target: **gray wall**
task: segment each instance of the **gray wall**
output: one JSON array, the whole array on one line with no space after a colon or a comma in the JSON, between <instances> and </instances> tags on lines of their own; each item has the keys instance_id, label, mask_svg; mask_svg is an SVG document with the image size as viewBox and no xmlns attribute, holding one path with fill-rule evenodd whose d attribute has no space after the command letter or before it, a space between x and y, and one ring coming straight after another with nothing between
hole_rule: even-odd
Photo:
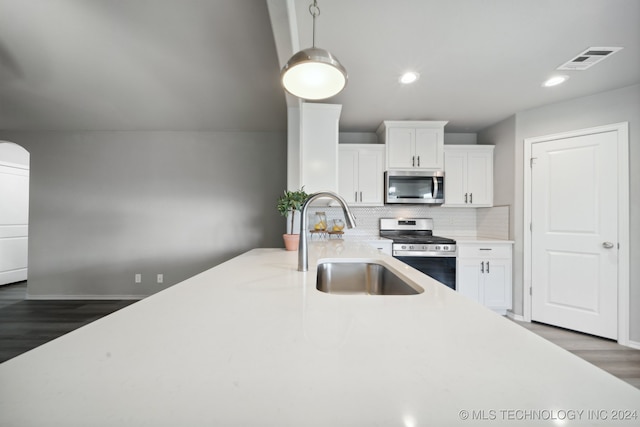
<instances>
[{"instance_id":1,"label":"gray wall","mask_svg":"<svg viewBox=\"0 0 640 427\"><path fill-rule=\"evenodd\" d=\"M281 247L285 222L275 209L275 204L286 183L286 134L280 133L202 132L0 132L0 138L23 145L31 154L30 223L28 292L31 297L92 297L150 295L254 247ZM134 284L134 273L142 273L143 283ZM164 285L156 284L157 273L164 273Z\"/></svg>"},{"instance_id":2,"label":"gray wall","mask_svg":"<svg viewBox=\"0 0 640 427\"><path fill-rule=\"evenodd\" d=\"M522 300L523 266L523 232L524 139L568 131L622 122L629 122L630 208L630 257L631 261L630 272L630 337L632 341L640 342L640 264L634 261L640 259L640 224L637 220L640 215L640 84L594 95L545 106L517 113L515 117L514 158L513 164L507 157L496 162L496 169L513 170L514 191L513 210L514 224L513 235L516 241L514 255L514 313L523 314ZM493 134L501 134L508 139L510 125L502 122L480 132L483 144ZM499 197L508 201L510 190L503 188ZM500 142L501 146L509 142ZM503 179L508 179L508 172ZM500 131L501 126L505 132Z\"/></svg>"},{"instance_id":3,"label":"gray wall","mask_svg":"<svg viewBox=\"0 0 640 427\"><path fill-rule=\"evenodd\" d=\"M509 206L513 209L515 194L514 175L515 177L515 147L516 123L514 115L482 131L478 135L478 144L486 144L495 145L494 154L494 206ZM513 229L511 226L511 234Z\"/></svg>"}]
</instances>

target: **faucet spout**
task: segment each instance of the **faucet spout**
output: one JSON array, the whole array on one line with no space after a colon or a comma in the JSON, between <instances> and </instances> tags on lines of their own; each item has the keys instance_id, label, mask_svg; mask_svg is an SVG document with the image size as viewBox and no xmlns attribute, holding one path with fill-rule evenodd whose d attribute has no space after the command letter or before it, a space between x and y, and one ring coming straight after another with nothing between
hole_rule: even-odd
<instances>
[{"instance_id":1,"label":"faucet spout","mask_svg":"<svg viewBox=\"0 0 640 427\"><path fill-rule=\"evenodd\" d=\"M304 272L308 271L308 246L307 235L308 221L307 210L311 203L317 199L322 198L330 198L335 200L341 205L345 218L345 223L348 228L354 228L356 224L355 218L344 199L336 193L327 191L312 193L303 206L300 212L301 217L300 224L300 235L298 253L298 271Z\"/></svg>"}]
</instances>

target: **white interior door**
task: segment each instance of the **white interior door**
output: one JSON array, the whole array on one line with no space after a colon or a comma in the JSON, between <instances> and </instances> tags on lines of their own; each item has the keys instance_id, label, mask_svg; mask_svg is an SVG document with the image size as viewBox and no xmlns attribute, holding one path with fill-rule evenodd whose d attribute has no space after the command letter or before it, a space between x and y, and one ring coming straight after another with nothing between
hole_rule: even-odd
<instances>
[{"instance_id":1,"label":"white interior door","mask_svg":"<svg viewBox=\"0 0 640 427\"><path fill-rule=\"evenodd\" d=\"M28 167L23 167L17 164L9 166L0 162L0 285L22 281L27 279L27 259L29 180L29 172Z\"/></svg>"},{"instance_id":2,"label":"white interior door","mask_svg":"<svg viewBox=\"0 0 640 427\"><path fill-rule=\"evenodd\" d=\"M532 320L617 340L618 303L618 239L617 136L616 132L603 132L540 142L532 144L531 205L532 230L531 239Z\"/></svg>"}]
</instances>

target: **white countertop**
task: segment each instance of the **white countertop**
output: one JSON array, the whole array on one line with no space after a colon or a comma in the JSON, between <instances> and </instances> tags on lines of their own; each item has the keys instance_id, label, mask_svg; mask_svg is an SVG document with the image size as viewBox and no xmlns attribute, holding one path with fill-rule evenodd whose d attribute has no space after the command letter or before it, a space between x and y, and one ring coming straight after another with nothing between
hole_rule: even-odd
<instances>
[{"instance_id":1,"label":"white countertop","mask_svg":"<svg viewBox=\"0 0 640 427\"><path fill-rule=\"evenodd\" d=\"M471 244L480 243L486 243L513 244L514 242L513 240L509 240L492 238L472 236L455 236L450 238L456 239L456 244L466 244L473 243Z\"/></svg>"},{"instance_id":2,"label":"white countertop","mask_svg":"<svg viewBox=\"0 0 640 427\"><path fill-rule=\"evenodd\" d=\"M639 420L612 422L612 410L640 411L640 391L393 259L368 246L334 241L313 244L309 273L296 272L297 253L276 249L253 250L38 348L0 365L0 426L386 426L559 425L558 418L567 418L566 425L639 425ZM425 293L409 296L354 296L325 294L315 289L315 263L325 257L377 259L423 288ZM596 421L594 413L608 415L606 420Z\"/></svg>"}]
</instances>

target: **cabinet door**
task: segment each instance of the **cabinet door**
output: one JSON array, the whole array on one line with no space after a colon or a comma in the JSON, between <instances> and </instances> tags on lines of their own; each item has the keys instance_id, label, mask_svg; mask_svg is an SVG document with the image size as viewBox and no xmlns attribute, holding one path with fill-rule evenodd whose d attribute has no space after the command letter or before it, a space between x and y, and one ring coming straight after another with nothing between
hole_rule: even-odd
<instances>
[{"instance_id":1,"label":"cabinet door","mask_svg":"<svg viewBox=\"0 0 640 427\"><path fill-rule=\"evenodd\" d=\"M415 132L415 151L414 153L416 157L415 163L415 167L422 169L443 169L443 161L442 144L440 140L442 133L441 131L433 129L421 129L417 128Z\"/></svg>"},{"instance_id":2,"label":"cabinet door","mask_svg":"<svg viewBox=\"0 0 640 427\"><path fill-rule=\"evenodd\" d=\"M455 151L445 153L445 203L447 206L458 205L465 206L465 193L467 193L467 156L465 152Z\"/></svg>"},{"instance_id":3,"label":"cabinet door","mask_svg":"<svg viewBox=\"0 0 640 427\"><path fill-rule=\"evenodd\" d=\"M303 103L300 112L300 173L299 186L304 185L306 193L311 193L319 191L338 191L338 151L339 119L342 105L311 103Z\"/></svg>"},{"instance_id":4,"label":"cabinet door","mask_svg":"<svg viewBox=\"0 0 640 427\"><path fill-rule=\"evenodd\" d=\"M469 203L473 206L477 207L484 206L492 206L493 202L493 164L492 153L480 152L476 152L470 151L467 156L467 190L469 194Z\"/></svg>"},{"instance_id":5,"label":"cabinet door","mask_svg":"<svg viewBox=\"0 0 640 427\"><path fill-rule=\"evenodd\" d=\"M359 200L357 199L358 183L358 151L351 149L344 149L340 148L339 153L339 164L338 168L339 174L338 184L339 194L349 203L355 203Z\"/></svg>"},{"instance_id":6,"label":"cabinet door","mask_svg":"<svg viewBox=\"0 0 640 427\"><path fill-rule=\"evenodd\" d=\"M384 150L382 146L378 149L363 149L359 151L358 156L358 188L359 203L371 205L377 205L382 206L384 202L383 196L384 178Z\"/></svg>"},{"instance_id":7,"label":"cabinet door","mask_svg":"<svg viewBox=\"0 0 640 427\"><path fill-rule=\"evenodd\" d=\"M388 129L387 148L387 168L392 169L400 169L413 168L415 145L415 130L406 128L392 128L394 127Z\"/></svg>"},{"instance_id":8,"label":"cabinet door","mask_svg":"<svg viewBox=\"0 0 640 427\"><path fill-rule=\"evenodd\" d=\"M477 302L482 303L482 292L481 285L480 260L474 259L465 259L457 258L457 271L456 286L459 293L468 297Z\"/></svg>"},{"instance_id":9,"label":"cabinet door","mask_svg":"<svg viewBox=\"0 0 640 427\"><path fill-rule=\"evenodd\" d=\"M511 261L500 259L488 259L485 263L485 271L482 275L484 286L483 304L488 308L505 310L511 308Z\"/></svg>"}]
</instances>

